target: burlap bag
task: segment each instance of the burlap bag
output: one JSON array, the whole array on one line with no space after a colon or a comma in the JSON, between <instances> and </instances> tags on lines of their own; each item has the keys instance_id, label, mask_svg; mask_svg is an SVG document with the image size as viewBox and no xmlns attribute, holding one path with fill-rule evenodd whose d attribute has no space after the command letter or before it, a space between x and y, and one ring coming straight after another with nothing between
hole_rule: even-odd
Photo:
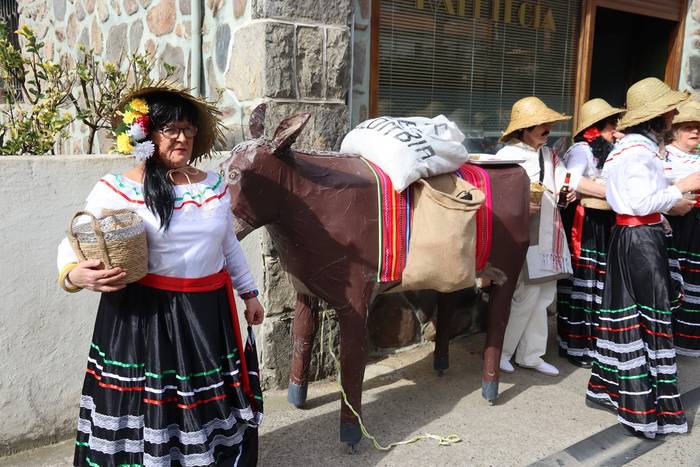
<instances>
[{"instance_id":1,"label":"burlap bag","mask_svg":"<svg viewBox=\"0 0 700 467\"><path fill-rule=\"evenodd\" d=\"M403 272L401 284L390 292L409 290L431 289L442 292L450 292L475 286L476 211L484 204L485 195L478 189L464 180L453 175L446 174L419 180L413 184L413 213L407 263Z\"/></svg>"}]
</instances>

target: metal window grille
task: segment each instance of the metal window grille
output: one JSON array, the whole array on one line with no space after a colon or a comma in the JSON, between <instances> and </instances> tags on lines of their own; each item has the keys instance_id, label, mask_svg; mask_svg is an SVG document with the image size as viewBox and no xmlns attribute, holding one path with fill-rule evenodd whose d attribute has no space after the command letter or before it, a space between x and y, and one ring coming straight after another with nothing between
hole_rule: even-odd
<instances>
[{"instance_id":1,"label":"metal window grille","mask_svg":"<svg viewBox=\"0 0 700 467\"><path fill-rule=\"evenodd\" d=\"M15 32L19 26L19 21L18 0L0 0L0 22L5 23L10 42L18 50L20 50L20 45L18 37ZM13 80L12 86L16 91L17 96L20 96L21 83L17 80Z\"/></svg>"}]
</instances>

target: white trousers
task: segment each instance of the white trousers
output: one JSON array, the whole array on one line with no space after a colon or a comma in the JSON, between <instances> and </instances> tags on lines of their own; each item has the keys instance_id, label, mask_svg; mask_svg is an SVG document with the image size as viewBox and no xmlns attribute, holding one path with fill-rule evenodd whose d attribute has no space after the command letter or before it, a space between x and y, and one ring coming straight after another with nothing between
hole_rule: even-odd
<instances>
[{"instance_id":1,"label":"white trousers","mask_svg":"<svg viewBox=\"0 0 700 467\"><path fill-rule=\"evenodd\" d=\"M510 359L515 354L515 362L521 366L534 367L543 362L542 357L546 352L548 329L546 308L552 303L556 294L556 281L552 281L538 284L525 284L523 277L523 272L521 272L512 298L510 314L504 338L502 358Z\"/></svg>"}]
</instances>

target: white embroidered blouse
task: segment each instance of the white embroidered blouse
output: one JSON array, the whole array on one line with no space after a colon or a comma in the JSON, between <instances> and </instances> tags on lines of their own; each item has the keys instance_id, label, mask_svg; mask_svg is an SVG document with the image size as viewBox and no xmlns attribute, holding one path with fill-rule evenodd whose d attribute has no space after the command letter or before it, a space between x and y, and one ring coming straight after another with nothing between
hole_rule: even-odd
<instances>
[{"instance_id":1,"label":"white embroidered blouse","mask_svg":"<svg viewBox=\"0 0 700 467\"><path fill-rule=\"evenodd\" d=\"M700 155L688 153L685 152L673 145L666 145L667 155L667 160L665 164L666 176L672 180L677 180L685 177L695 172L700 171Z\"/></svg>"},{"instance_id":2,"label":"white embroidered blouse","mask_svg":"<svg viewBox=\"0 0 700 467\"><path fill-rule=\"evenodd\" d=\"M582 177L586 177L591 179L596 178L600 178L601 171L597 166L597 161L593 154L591 147L588 143L581 141L575 143L570 147L562 158L568 172L571 173L572 179L578 180ZM578 184L572 186L575 190Z\"/></svg>"},{"instance_id":3,"label":"white embroidered blouse","mask_svg":"<svg viewBox=\"0 0 700 467\"><path fill-rule=\"evenodd\" d=\"M664 171L664 161L659 152L658 144L645 136L638 134L628 134L618 141L606 160L603 170L603 177L607 179L606 186L606 199L616 213L629 215L642 216L660 212L665 212L672 208L682 197L681 193L666 177Z\"/></svg>"},{"instance_id":4,"label":"white embroidered blouse","mask_svg":"<svg viewBox=\"0 0 700 467\"><path fill-rule=\"evenodd\" d=\"M167 231L160 230L160 220L145 206L142 184L117 174L108 174L101 178L88 196L85 209L99 218L103 209L132 209L144 220L147 235L149 259L149 273L184 278L195 278L207 276L221 271L224 267L230 272L235 289L241 294L255 290L256 286L240 245L235 235L228 186L220 175L213 172L207 172L207 178L201 182L183 185L175 185L175 203L170 225ZM65 238L59 246L57 262L59 270L69 263L79 261Z\"/></svg>"}]
</instances>

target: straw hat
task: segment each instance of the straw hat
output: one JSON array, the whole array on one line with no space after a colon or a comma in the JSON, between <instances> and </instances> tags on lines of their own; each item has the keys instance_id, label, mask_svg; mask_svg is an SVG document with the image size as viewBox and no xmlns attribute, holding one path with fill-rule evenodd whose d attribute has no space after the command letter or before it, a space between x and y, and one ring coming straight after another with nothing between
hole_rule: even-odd
<instances>
[{"instance_id":1,"label":"straw hat","mask_svg":"<svg viewBox=\"0 0 700 467\"><path fill-rule=\"evenodd\" d=\"M222 129L220 121L221 112L212 104L203 99L192 96L188 91L173 83L159 83L156 85L135 90L127 93L116 107L117 111L112 117L111 121L114 132L118 133L118 127L123 126L124 112L125 108L133 99L140 98L148 100L149 96L158 93L172 94L184 99L192 104L197 112L196 121L191 123L197 124L198 132L195 138L191 160L195 161L202 156L208 156L215 143L222 138Z\"/></svg>"},{"instance_id":2,"label":"straw hat","mask_svg":"<svg viewBox=\"0 0 700 467\"><path fill-rule=\"evenodd\" d=\"M657 78L650 77L637 82L630 87L627 92L627 112L621 119L618 124L618 129L625 129L650 120L674 109L687 100L691 96L687 93L673 90L663 82Z\"/></svg>"},{"instance_id":3,"label":"straw hat","mask_svg":"<svg viewBox=\"0 0 700 467\"><path fill-rule=\"evenodd\" d=\"M675 116L673 120L673 124L685 123L690 122L700 122L700 103L696 100L689 100L678 107L679 114Z\"/></svg>"},{"instance_id":4,"label":"straw hat","mask_svg":"<svg viewBox=\"0 0 700 467\"><path fill-rule=\"evenodd\" d=\"M550 108L538 98L533 96L529 96L516 101L513 105L511 112L511 119L509 124L500 139L501 143L509 140L513 137L513 133L519 130L546 123L554 123L568 120L572 117L558 113Z\"/></svg>"},{"instance_id":5,"label":"straw hat","mask_svg":"<svg viewBox=\"0 0 700 467\"><path fill-rule=\"evenodd\" d=\"M620 114L625 112L625 109L613 107L606 101L600 98L594 98L584 103L581 107L579 113L579 124L573 134L575 136L597 123L609 117Z\"/></svg>"}]
</instances>

